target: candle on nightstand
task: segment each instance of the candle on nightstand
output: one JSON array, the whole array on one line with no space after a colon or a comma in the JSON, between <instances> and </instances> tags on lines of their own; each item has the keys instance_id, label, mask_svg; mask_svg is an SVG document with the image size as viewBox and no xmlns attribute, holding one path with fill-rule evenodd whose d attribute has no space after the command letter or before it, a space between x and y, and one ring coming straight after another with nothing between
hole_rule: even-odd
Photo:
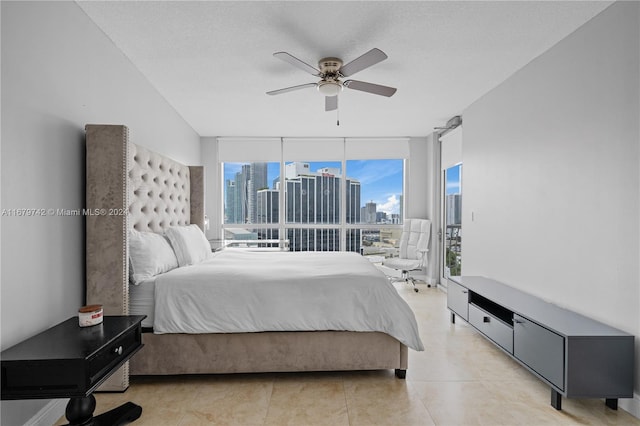
<instances>
[{"instance_id":1,"label":"candle on nightstand","mask_svg":"<svg viewBox=\"0 0 640 426\"><path fill-rule=\"evenodd\" d=\"M93 305L82 306L79 310L79 323L80 327L86 327L95 325L99 324L103 322L103 310L102 305L98 304Z\"/></svg>"}]
</instances>

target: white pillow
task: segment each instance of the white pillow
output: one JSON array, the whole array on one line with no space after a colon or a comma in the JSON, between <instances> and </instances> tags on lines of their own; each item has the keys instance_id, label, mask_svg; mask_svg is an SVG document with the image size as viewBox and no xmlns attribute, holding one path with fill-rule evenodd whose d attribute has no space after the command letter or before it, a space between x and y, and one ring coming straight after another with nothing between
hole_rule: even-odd
<instances>
[{"instance_id":1,"label":"white pillow","mask_svg":"<svg viewBox=\"0 0 640 426\"><path fill-rule=\"evenodd\" d=\"M129 247L130 275L132 283L137 284L161 273L166 272L178 267L178 262L175 254L169 243L163 235L151 232L140 232L132 229L129 233Z\"/></svg>"},{"instance_id":2,"label":"white pillow","mask_svg":"<svg viewBox=\"0 0 640 426\"><path fill-rule=\"evenodd\" d=\"M165 230L165 234L169 241L176 255L179 266L185 266L199 263L212 256L211 245L198 225L193 224L186 226L169 227Z\"/></svg>"}]
</instances>

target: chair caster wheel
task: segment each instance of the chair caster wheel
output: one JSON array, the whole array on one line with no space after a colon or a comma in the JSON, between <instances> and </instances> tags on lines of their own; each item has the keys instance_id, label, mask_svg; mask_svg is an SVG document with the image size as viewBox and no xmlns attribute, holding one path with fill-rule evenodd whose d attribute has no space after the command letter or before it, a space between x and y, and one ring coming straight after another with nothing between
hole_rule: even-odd
<instances>
[{"instance_id":1,"label":"chair caster wheel","mask_svg":"<svg viewBox=\"0 0 640 426\"><path fill-rule=\"evenodd\" d=\"M419 292L419 289L415 288L414 289L414 290L416 293Z\"/></svg>"}]
</instances>

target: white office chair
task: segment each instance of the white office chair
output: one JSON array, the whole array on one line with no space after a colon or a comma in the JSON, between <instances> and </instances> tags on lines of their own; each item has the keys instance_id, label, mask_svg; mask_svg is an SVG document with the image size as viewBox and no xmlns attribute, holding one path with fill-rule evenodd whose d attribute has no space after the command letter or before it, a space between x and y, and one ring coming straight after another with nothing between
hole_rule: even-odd
<instances>
[{"instance_id":1,"label":"white office chair","mask_svg":"<svg viewBox=\"0 0 640 426\"><path fill-rule=\"evenodd\" d=\"M430 220L422 219L405 219L399 246L399 257L385 259L382 264L386 267L401 271L401 278L393 281L403 281L407 282L411 281L415 292L419 291L416 286L415 279L408 274L412 271L420 271L427 263L427 255L430 238L431 224Z\"/></svg>"}]
</instances>

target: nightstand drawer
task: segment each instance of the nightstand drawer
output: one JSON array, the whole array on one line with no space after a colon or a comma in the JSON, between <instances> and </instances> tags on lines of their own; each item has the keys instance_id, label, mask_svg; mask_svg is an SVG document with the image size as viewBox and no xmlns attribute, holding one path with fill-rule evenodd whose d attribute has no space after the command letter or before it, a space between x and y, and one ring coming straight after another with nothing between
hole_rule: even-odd
<instances>
[{"instance_id":1,"label":"nightstand drawer","mask_svg":"<svg viewBox=\"0 0 640 426\"><path fill-rule=\"evenodd\" d=\"M132 328L126 332L121 336L103 347L97 354L88 360L87 369L88 367L89 387L94 385L105 376L106 372L114 370L122 364L134 353L142 347L140 328Z\"/></svg>"}]
</instances>

